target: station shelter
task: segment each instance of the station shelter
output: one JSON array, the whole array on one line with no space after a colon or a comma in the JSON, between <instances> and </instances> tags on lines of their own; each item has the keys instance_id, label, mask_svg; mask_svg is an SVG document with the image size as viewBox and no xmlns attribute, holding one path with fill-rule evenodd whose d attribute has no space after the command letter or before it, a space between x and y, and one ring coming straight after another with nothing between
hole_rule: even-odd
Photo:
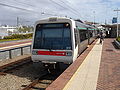
<instances>
[{"instance_id":1,"label":"station shelter","mask_svg":"<svg viewBox=\"0 0 120 90\"><path fill-rule=\"evenodd\" d=\"M106 33L106 37L109 38L116 38L117 36L117 24L112 24L110 25L102 25L105 29ZM120 24L118 24L118 36L120 36Z\"/></svg>"}]
</instances>

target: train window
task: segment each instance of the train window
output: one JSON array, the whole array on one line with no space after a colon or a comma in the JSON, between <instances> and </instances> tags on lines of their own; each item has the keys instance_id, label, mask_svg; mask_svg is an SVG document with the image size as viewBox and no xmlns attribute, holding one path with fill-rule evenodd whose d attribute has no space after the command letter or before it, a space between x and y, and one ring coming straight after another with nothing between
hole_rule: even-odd
<instances>
[{"instance_id":1,"label":"train window","mask_svg":"<svg viewBox=\"0 0 120 90\"><path fill-rule=\"evenodd\" d=\"M79 32L80 42L81 42L87 39L88 37L88 31L86 30L79 30Z\"/></svg>"},{"instance_id":2,"label":"train window","mask_svg":"<svg viewBox=\"0 0 120 90\"><path fill-rule=\"evenodd\" d=\"M49 24L39 24L36 26L36 30L35 35L33 48L36 49L49 49L58 50L56 49L61 50L67 50L65 49L70 50L72 49L71 37L70 24L68 23L55 23L51 24L51 23Z\"/></svg>"},{"instance_id":3,"label":"train window","mask_svg":"<svg viewBox=\"0 0 120 90\"><path fill-rule=\"evenodd\" d=\"M93 37L93 31L91 31L93 30L89 31L90 37Z\"/></svg>"}]
</instances>

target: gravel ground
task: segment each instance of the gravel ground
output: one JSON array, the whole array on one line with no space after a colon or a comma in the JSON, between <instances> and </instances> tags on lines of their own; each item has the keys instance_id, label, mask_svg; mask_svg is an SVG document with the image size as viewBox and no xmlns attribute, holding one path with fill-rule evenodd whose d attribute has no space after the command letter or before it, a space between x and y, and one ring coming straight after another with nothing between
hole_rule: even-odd
<instances>
[{"instance_id":1,"label":"gravel ground","mask_svg":"<svg viewBox=\"0 0 120 90\"><path fill-rule=\"evenodd\" d=\"M23 88L27 85L31 83L32 81L33 80L38 77L44 73L46 73L46 72L41 63L29 63L31 64L24 65L20 67L16 68L16 70L12 70L6 73L8 74L4 76L5 75L0 75L0 90L21 90ZM29 55L20 56L13 59L11 59L0 61L0 66L16 61L27 57L30 57L30 53Z\"/></svg>"},{"instance_id":2,"label":"gravel ground","mask_svg":"<svg viewBox=\"0 0 120 90\"><path fill-rule=\"evenodd\" d=\"M3 76L5 75L0 75L0 90L20 90L27 86L28 85L34 80L47 72L41 63L35 63L31 62L30 64L26 64L22 66L15 69L16 70L9 70L11 71L7 72L7 75ZM0 61L0 66L16 61L27 57L30 57L30 53L29 55L20 56L13 59L11 59ZM46 82L50 83L51 81L49 80ZM44 85L43 83L43 87L46 87L45 83ZM63 67L65 66L60 66Z\"/></svg>"},{"instance_id":3,"label":"gravel ground","mask_svg":"<svg viewBox=\"0 0 120 90\"><path fill-rule=\"evenodd\" d=\"M48 72L43 70L45 70L42 65L41 63L33 64L35 63L31 63L27 65L25 65L23 66L16 69L16 70L8 72L7 75L4 76L0 75L0 90L19 90L23 89L26 85L30 84L33 80L45 73Z\"/></svg>"},{"instance_id":4,"label":"gravel ground","mask_svg":"<svg viewBox=\"0 0 120 90\"><path fill-rule=\"evenodd\" d=\"M25 65L21 67L20 67L13 71L13 70L9 72L7 72L7 75L3 76L5 75L0 75L0 90L20 90L26 86L27 85L31 83L32 81L33 80L43 74L47 72L48 71L43 71L45 70L42 65L41 63L33 64L35 63L32 63ZM15 58L11 59L5 60L0 61L0 66L16 61L27 57L28 57L32 56L29 54L30 55L19 56Z\"/></svg>"}]
</instances>

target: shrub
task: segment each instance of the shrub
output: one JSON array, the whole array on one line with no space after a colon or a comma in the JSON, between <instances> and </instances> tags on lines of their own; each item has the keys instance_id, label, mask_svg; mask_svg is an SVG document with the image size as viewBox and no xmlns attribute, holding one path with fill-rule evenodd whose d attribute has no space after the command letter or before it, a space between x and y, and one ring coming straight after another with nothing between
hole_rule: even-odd
<instances>
[{"instance_id":1,"label":"shrub","mask_svg":"<svg viewBox=\"0 0 120 90\"><path fill-rule=\"evenodd\" d=\"M116 40L120 42L120 37L117 37Z\"/></svg>"},{"instance_id":2,"label":"shrub","mask_svg":"<svg viewBox=\"0 0 120 90\"><path fill-rule=\"evenodd\" d=\"M14 34L10 36L5 36L4 39L26 39L31 38L33 34L31 33L29 34Z\"/></svg>"}]
</instances>

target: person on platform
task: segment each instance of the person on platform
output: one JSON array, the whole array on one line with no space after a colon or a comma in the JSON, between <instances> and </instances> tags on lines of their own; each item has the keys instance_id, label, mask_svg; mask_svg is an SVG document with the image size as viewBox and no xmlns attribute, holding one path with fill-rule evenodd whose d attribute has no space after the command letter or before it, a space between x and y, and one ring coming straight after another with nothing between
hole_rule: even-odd
<instances>
[{"instance_id":1,"label":"person on platform","mask_svg":"<svg viewBox=\"0 0 120 90\"><path fill-rule=\"evenodd\" d=\"M101 45L104 39L103 33L102 30L99 34L100 42Z\"/></svg>"}]
</instances>

